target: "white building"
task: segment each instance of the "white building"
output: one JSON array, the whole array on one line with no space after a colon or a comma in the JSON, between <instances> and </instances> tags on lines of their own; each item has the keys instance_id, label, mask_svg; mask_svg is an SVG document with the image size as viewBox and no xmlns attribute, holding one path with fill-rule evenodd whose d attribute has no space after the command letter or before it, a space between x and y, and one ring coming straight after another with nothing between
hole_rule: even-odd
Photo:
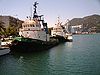
<instances>
[{"instance_id":1,"label":"white building","mask_svg":"<svg viewBox=\"0 0 100 75\"><path fill-rule=\"evenodd\" d=\"M71 32L74 33L81 33L83 28L83 25L77 25L75 26L71 26Z\"/></svg>"}]
</instances>

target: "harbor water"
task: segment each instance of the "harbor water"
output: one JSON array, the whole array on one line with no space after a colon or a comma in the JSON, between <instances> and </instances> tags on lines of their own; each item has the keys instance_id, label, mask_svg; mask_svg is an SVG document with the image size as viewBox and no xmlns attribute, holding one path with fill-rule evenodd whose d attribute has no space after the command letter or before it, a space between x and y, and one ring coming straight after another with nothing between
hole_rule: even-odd
<instances>
[{"instance_id":1,"label":"harbor water","mask_svg":"<svg viewBox=\"0 0 100 75\"><path fill-rule=\"evenodd\" d=\"M6 55L0 57L0 75L100 75L100 34L94 34L90 35L73 35L73 42L69 42L63 43L57 46L52 48L52 49L45 51L29 53L10 54Z\"/></svg>"}]
</instances>

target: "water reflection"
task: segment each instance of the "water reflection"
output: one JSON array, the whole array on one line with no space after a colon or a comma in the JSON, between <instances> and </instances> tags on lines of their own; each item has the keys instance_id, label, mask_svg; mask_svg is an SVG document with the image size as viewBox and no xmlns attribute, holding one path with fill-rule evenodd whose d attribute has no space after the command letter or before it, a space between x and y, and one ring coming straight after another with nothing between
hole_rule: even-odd
<instances>
[{"instance_id":1,"label":"water reflection","mask_svg":"<svg viewBox=\"0 0 100 75\"><path fill-rule=\"evenodd\" d=\"M17 62L22 64L23 62L24 57L22 56L20 56L18 60L19 61Z\"/></svg>"},{"instance_id":2,"label":"water reflection","mask_svg":"<svg viewBox=\"0 0 100 75\"><path fill-rule=\"evenodd\" d=\"M67 46L68 48L72 48L73 44L73 42L67 42Z\"/></svg>"}]
</instances>

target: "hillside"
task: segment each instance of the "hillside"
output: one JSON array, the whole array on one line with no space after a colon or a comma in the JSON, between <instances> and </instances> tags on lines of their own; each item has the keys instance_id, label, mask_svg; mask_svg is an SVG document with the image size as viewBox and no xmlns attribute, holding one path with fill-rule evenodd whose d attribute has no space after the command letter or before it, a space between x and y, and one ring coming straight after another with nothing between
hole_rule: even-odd
<instances>
[{"instance_id":1,"label":"hillside","mask_svg":"<svg viewBox=\"0 0 100 75\"><path fill-rule=\"evenodd\" d=\"M83 31L86 31L95 30L95 32L100 32L100 15L98 15L94 14L94 15L87 16L82 18L75 18L71 20L70 19L70 23L72 26L79 25L83 25Z\"/></svg>"}]
</instances>

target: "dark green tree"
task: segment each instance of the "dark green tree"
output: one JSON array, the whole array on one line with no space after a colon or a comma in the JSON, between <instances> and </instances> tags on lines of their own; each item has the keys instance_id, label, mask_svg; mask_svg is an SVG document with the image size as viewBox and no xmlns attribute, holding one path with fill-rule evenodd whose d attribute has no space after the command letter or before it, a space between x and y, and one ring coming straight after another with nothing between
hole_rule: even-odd
<instances>
[{"instance_id":1,"label":"dark green tree","mask_svg":"<svg viewBox=\"0 0 100 75\"><path fill-rule=\"evenodd\" d=\"M0 21L0 35L5 35L5 29L4 22Z\"/></svg>"},{"instance_id":2,"label":"dark green tree","mask_svg":"<svg viewBox=\"0 0 100 75\"><path fill-rule=\"evenodd\" d=\"M16 36L17 34L17 30L15 26L9 25L6 29L6 35L9 36Z\"/></svg>"}]
</instances>

